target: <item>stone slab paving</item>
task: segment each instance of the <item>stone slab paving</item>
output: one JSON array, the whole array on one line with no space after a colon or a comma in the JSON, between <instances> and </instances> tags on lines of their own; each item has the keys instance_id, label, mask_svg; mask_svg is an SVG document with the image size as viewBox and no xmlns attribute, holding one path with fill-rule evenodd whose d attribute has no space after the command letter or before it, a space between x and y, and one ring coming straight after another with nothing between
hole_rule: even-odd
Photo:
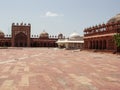
<instances>
[{"instance_id":1,"label":"stone slab paving","mask_svg":"<svg viewBox=\"0 0 120 90\"><path fill-rule=\"evenodd\" d=\"M98 53L85 51L73 50L67 50L52 48L10 48L8 49L0 49L0 90L120 90L120 56L106 53Z\"/></svg>"}]
</instances>

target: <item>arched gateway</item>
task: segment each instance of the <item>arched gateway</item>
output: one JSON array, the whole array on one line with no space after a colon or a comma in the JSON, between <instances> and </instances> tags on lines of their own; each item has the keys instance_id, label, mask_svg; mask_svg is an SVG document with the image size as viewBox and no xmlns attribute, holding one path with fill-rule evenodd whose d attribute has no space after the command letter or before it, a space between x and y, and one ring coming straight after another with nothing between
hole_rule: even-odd
<instances>
[{"instance_id":1,"label":"arched gateway","mask_svg":"<svg viewBox=\"0 0 120 90\"><path fill-rule=\"evenodd\" d=\"M27 36L23 33L21 32L15 36L15 46L18 47L27 47Z\"/></svg>"},{"instance_id":2,"label":"arched gateway","mask_svg":"<svg viewBox=\"0 0 120 90\"><path fill-rule=\"evenodd\" d=\"M30 35L31 31L30 28L31 30L31 26L29 23L28 25L24 24L24 26L21 22L21 25L17 25L19 24L15 25L13 22L12 27L12 46L15 47L29 47L30 45Z\"/></svg>"}]
</instances>

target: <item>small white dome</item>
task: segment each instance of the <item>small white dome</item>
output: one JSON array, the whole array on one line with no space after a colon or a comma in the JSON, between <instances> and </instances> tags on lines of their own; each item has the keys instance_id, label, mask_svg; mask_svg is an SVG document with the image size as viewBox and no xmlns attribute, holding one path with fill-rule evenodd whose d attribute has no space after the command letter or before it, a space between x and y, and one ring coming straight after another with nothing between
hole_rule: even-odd
<instances>
[{"instance_id":1,"label":"small white dome","mask_svg":"<svg viewBox=\"0 0 120 90\"><path fill-rule=\"evenodd\" d=\"M73 40L77 40L80 39L80 35L79 34L74 32L75 33L72 33L69 37L69 39Z\"/></svg>"}]
</instances>

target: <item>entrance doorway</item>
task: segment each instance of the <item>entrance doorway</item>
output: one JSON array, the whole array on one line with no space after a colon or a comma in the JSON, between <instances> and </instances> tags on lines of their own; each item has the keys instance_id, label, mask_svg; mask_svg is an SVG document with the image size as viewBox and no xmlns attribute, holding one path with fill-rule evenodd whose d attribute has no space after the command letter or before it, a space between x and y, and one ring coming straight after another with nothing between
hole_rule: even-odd
<instances>
[{"instance_id":1,"label":"entrance doorway","mask_svg":"<svg viewBox=\"0 0 120 90\"><path fill-rule=\"evenodd\" d=\"M27 47L27 36L23 33L21 32L15 36L15 46L18 47Z\"/></svg>"}]
</instances>

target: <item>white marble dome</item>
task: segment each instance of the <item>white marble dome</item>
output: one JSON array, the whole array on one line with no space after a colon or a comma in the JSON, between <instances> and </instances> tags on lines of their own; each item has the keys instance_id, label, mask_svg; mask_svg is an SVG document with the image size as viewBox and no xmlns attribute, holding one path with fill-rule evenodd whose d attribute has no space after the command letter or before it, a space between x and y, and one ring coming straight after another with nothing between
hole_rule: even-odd
<instances>
[{"instance_id":1,"label":"white marble dome","mask_svg":"<svg viewBox=\"0 0 120 90\"><path fill-rule=\"evenodd\" d=\"M75 32L73 33L69 36L70 41L71 40L79 40L80 39L80 35L78 33Z\"/></svg>"},{"instance_id":2,"label":"white marble dome","mask_svg":"<svg viewBox=\"0 0 120 90\"><path fill-rule=\"evenodd\" d=\"M109 23L116 22L120 22L120 14L117 14L117 15L111 18L108 22Z\"/></svg>"}]
</instances>

